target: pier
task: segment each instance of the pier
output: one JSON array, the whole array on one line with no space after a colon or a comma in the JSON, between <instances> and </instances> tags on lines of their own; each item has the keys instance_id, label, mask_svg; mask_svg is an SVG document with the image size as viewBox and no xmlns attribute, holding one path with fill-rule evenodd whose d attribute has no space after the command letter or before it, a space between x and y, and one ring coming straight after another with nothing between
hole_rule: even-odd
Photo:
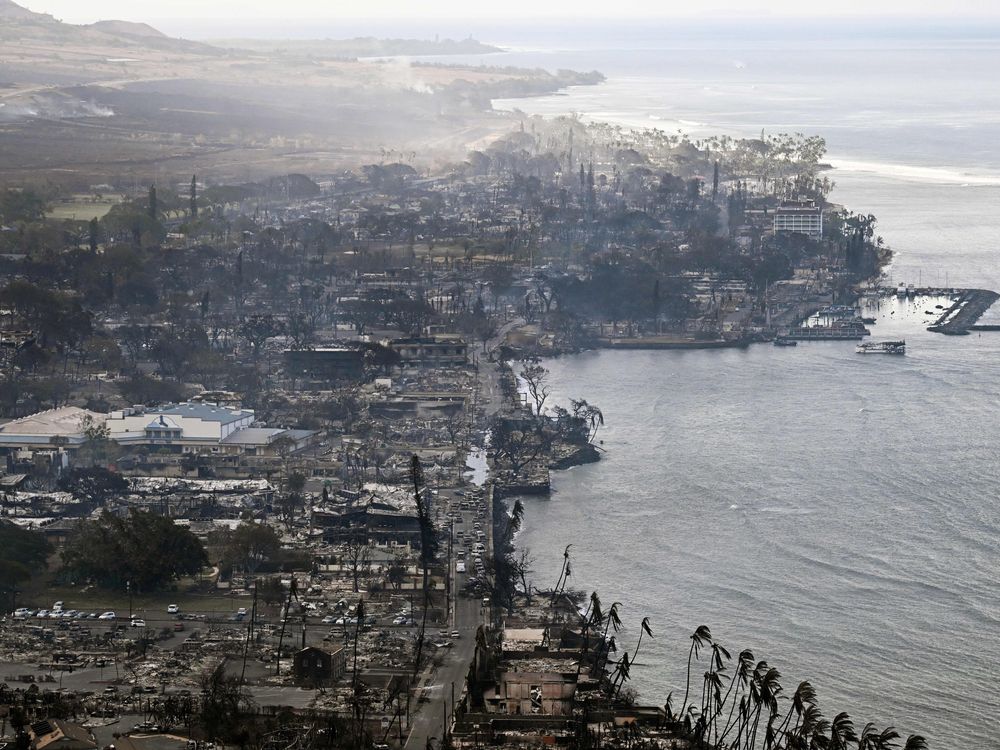
<instances>
[{"instance_id":1,"label":"pier","mask_svg":"<svg viewBox=\"0 0 1000 750\"><path fill-rule=\"evenodd\" d=\"M976 324L982 316L1000 297L996 292L982 289L964 289L962 290L949 290L953 296L954 302L943 313L933 325L928 326L927 330L948 335L967 335L973 330L998 330L999 326L977 326ZM918 289L915 296L935 296L940 294L940 290L928 290Z\"/></svg>"}]
</instances>

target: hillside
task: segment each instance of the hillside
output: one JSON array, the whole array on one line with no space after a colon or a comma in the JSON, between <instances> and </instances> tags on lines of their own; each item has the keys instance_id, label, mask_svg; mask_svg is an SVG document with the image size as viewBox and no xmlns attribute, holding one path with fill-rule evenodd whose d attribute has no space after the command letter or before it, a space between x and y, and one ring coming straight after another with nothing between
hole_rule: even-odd
<instances>
[{"instance_id":1,"label":"hillside","mask_svg":"<svg viewBox=\"0 0 1000 750\"><path fill-rule=\"evenodd\" d=\"M148 24L131 22L116 20L105 20L96 22L85 27L109 34L119 34L137 37L168 38L166 35Z\"/></svg>"},{"instance_id":2,"label":"hillside","mask_svg":"<svg viewBox=\"0 0 1000 750\"><path fill-rule=\"evenodd\" d=\"M350 58L406 56L467 55L477 55L501 52L500 48L471 39L457 40L381 39L370 37L359 37L351 39L281 40L259 39L225 39L211 41L216 46L258 52L275 53L322 58Z\"/></svg>"},{"instance_id":3,"label":"hillside","mask_svg":"<svg viewBox=\"0 0 1000 750\"><path fill-rule=\"evenodd\" d=\"M33 12L15 3L11 0L0 0L0 19L7 21L41 21L54 22L54 19L48 15Z\"/></svg>"},{"instance_id":4,"label":"hillside","mask_svg":"<svg viewBox=\"0 0 1000 750\"><path fill-rule=\"evenodd\" d=\"M511 127L511 116L492 111L492 98L552 93L565 86L597 82L595 75L495 67L409 63L406 55L491 52L496 50L473 40L441 41L356 39L295 43L261 43L250 49L221 47L165 36L149 25L115 21L76 26L26 10L10 0L0 0L0 186L35 181L56 181L83 187L106 182L121 184L157 180L165 168L180 174L209 173L217 179L265 177L292 171L322 173L370 162L386 150L408 151L429 162L459 158Z\"/></svg>"}]
</instances>

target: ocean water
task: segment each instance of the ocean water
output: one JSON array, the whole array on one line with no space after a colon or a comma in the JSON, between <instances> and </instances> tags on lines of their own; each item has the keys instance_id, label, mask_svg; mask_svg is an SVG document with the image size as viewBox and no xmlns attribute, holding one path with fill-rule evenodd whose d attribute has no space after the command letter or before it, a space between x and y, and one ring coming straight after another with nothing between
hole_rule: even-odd
<instances>
[{"instance_id":1,"label":"ocean water","mask_svg":"<svg viewBox=\"0 0 1000 750\"><path fill-rule=\"evenodd\" d=\"M633 648L641 618L649 616L656 638L645 640L632 678L644 702L661 703L672 690L675 707L683 696L687 635L704 622L734 654L745 647L781 670L786 694L806 678L816 687L826 716L847 710L861 727L867 720L926 736L934 748L1000 748L1000 655L994 647L1000 628L1000 464L1000 333L948 338L925 331L932 302L888 300L876 312L875 337L906 337L906 357L861 357L850 342L804 343L795 348L753 347L746 351L588 353L549 361L556 403L583 396L605 411L604 461L554 475L552 499L527 499L526 525L519 540L534 551L536 585L551 588L558 576L563 547L572 543L573 585L623 603L625 648ZM832 200L880 218L878 232L897 253L889 272L895 281L1000 289L1000 86L1000 37L991 32L915 31L836 38L769 35L682 38L646 28L631 38L620 28L607 39L565 37L557 47L529 46L495 57L490 62L603 70L608 82L537 99L495 102L498 107L548 115L575 112L585 118L703 135L801 132L825 136L837 186Z\"/></svg>"}]
</instances>

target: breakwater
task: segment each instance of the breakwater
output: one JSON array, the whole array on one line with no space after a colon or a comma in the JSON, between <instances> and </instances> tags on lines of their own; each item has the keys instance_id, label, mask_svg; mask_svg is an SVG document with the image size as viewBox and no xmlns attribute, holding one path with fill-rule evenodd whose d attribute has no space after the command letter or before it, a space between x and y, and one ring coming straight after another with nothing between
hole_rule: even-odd
<instances>
[{"instance_id":1,"label":"breakwater","mask_svg":"<svg viewBox=\"0 0 1000 750\"><path fill-rule=\"evenodd\" d=\"M946 309L934 324L928 326L927 330L948 335L968 335L971 330L991 330L985 327L973 328L985 312L1000 298L1000 294L989 290L979 289L955 290L956 294L952 305ZM916 295L931 294L930 290L916 290Z\"/></svg>"}]
</instances>

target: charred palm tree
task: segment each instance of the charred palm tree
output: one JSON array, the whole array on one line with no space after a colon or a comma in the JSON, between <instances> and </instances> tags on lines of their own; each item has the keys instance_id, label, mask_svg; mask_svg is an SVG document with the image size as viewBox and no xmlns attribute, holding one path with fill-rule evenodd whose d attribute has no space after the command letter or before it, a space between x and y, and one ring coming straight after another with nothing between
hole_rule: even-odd
<instances>
[{"instance_id":1,"label":"charred palm tree","mask_svg":"<svg viewBox=\"0 0 1000 750\"><path fill-rule=\"evenodd\" d=\"M800 717L797 717L795 726L785 732L784 737L786 750L809 750L812 745L813 738L818 735L823 735L825 741L825 733L829 731L829 722L822 718L819 708L814 704L805 706Z\"/></svg>"},{"instance_id":2,"label":"charred palm tree","mask_svg":"<svg viewBox=\"0 0 1000 750\"><path fill-rule=\"evenodd\" d=\"M628 652L626 651L619 660L613 673L611 687L614 696L616 699L624 682L630 678L630 661Z\"/></svg>"},{"instance_id":3,"label":"charred palm tree","mask_svg":"<svg viewBox=\"0 0 1000 750\"><path fill-rule=\"evenodd\" d=\"M783 735L788 734L790 724L794 715L795 719L795 725L790 729L793 732L798 729L799 724L802 720L804 713L809 706L815 705L816 701L816 694L814 689L808 681L803 681L798 686L793 694L791 703L788 712L778 728L779 733Z\"/></svg>"},{"instance_id":4,"label":"charred palm tree","mask_svg":"<svg viewBox=\"0 0 1000 750\"><path fill-rule=\"evenodd\" d=\"M752 721L752 730L748 735L749 742L747 746L748 750L755 748L760 718L765 707L768 711L768 723L769 731L773 733L773 724L778 714L777 699L782 689L779 682L780 672L775 668L771 667L762 676L759 683L759 698L756 705L756 712Z\"/></svg>"},{"instance_id":5,"label":"charred palm tree","mask_svg":"<svg viewBox=\"0 0 1000 750\"><path fill-rule=\"evenodd\" d=\"M754 656L751 650L742 650L737 659L737 665L723 701L723 706L729 701L730 695L733 694L733 700L721 738L716 734L718 743L724 740L734 725L734 714L741 689L746 692L754 664ZM713 716L713 721L717 721L719 715ZM732 693L735 687L736 693Z\"/></svg>"},{"instance_id":6,"label":"charred palm tree","mask_svg":"<svg viewBox=\"0 0 1000 750\"><path fill-rule=\"evenodd\" d=\"M701 624L690 637L691 643L687 665L687 678L685 694L681 709L681 714L687 717L688 711L688 698L690 691L690 679L692 658L699 656L701 647L712 642L711 632L708 626Z\"/></svg>"},{"instance_id":7,"label":"charred palm tree","mask_svg":"<svg viewBox=\"0 0 1000 750\"><path fill-rule=\"evenodd\" d=\"M912 735L908 737L904 746L904 750L927 750L928 745L924 737L917 735Z\"/></svg>"},{"instance_id":8,"label":"charred palm tree","mask_svg":"<svg viewBox=\"0 0 1000 750\"><path fill-rule=\"evenodd\" d=\"M721 644L712 641L709 668L705 676L703 690L701 714L702 722L707 739L711 741L711 731L715 716L722 710L722 677L721 673L725 671L727 662L731 659L730 653Z\"/></svg>"},{"instance_id":9,"label":"charred palm tree","mask_svg":"<svg viewBox=\"0 0 1000 750\"><path fill-rule=\"evenodd\" d=\"M653 636L649 623L649 617L644 617L641 622L640 627L640 636L633 654L633 662L634 662L641 646L643 635L648 635L651 639Z\"/></svg>"},{"instance_id":10,"label":"charred palm tree","mask_svg":"<svg viewBox=\"0 0 1000 750\"><path fill-rule=\"evenodd\" d=\"M751 719L755 714L757 705L760 701L760 682L768 667L767 661L761 660L756 665L749 676L746 693L740 701L737 725L737 732L732 747L739 748L745 743L744 732L749 736Z\"/></svg>"},{"instance_id":11,"label":"charred palm tree","mask_svg":"<svg viewBox=\"0 0 1000 750\"><path fill-rule=\"evenodd\" d=\"M608 635L609 631L613 626L615 633L619 633L622 626L622 622L620 618L619 611L622 606L620 602L614 601L609 609L605 621L605 627L602 635L603 651L603 660L599 660L590 674L600 673L605 669L611 651L611 647L613 643L613 636L610 642Z\"/></svg>"},{"instance_id":12,"label":"charred palm tree","mask_svg":"<svg viewBox=\"0 0 1000 750\"><path fill-rule=\"evenodd\" d=\"M853 723L848 714L844 712L840 712L833 720L831 724L829 740L827 746L829 750L846 750L849 743L857 742L857 738Z\"/></svg>"},{"instance_id":13,"label":"charred palm tree","mask_svg":"<svg viewBox=\"0 0 1000 750\"><path fill-rule=\"evenodd\" d=\"M584 640L581 658L577 660L577 677L579 677L584 661L588 658L589 652L590 631L595 627L599 627L604 618L599 597L596 591L591 594L587 610L584 614L582 628L582 633Z\"/></svg>"},{"instance_id":14,"label":"charred palm tree","mask_svg":"<svg viewBox=\"0 0 1000 750\"><path fill-rule=\"evenodd\" d=\"M552 592L551 602L554 603L561 590L560 586L565 587L565 579L570 575L570 567L569 562L570 558L569 553L572 544L568 544L564 550L563 561L559 578Z\"/></svg>"},{"instance_id":15,"label":"charred palm tree","mask_svg":"<svg viewBox=\"0 0 1000 750\"><path fill-rule=\"evenodd\" d=\"M891 750L900 736L893 727L888 727L880 732L873 723L868 723L863 729L857 740L857 750Z\"/></svg>"}]
</instances>

